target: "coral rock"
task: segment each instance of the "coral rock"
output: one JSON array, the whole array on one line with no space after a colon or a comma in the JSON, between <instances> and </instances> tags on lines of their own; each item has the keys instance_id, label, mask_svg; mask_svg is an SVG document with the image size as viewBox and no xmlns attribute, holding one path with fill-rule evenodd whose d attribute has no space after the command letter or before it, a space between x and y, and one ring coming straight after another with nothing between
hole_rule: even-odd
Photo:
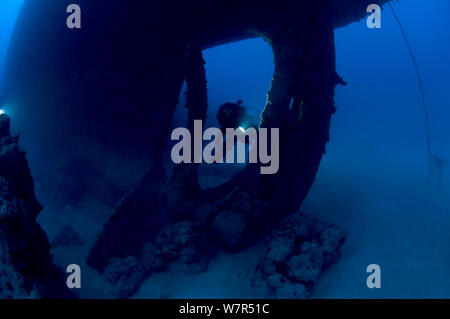
<instances>
[{"instance_id":1,"label":"coral rock","mask_svg":"<svg viewBox=\"0 0 450 319\"><path fill-rule=\"evenodd\" d=\"M158 246L152 243L147 243L143 246L142 253L142 266L144 270L148 272L155 271L162 271L165 267L167 263L164 259L161 251Z\"/></svg>"},{"instance_id":2,"label":"coral rock","mask_svg":"<svg viewBox=\"0 0 450 319\"><path fill-rule=\"evenodd\" d=\"M267 291L270 296L278 298L304 298L309 296L320 274L339 257L341 248L347 236L346 232L335 225L324 222L303 213L296 213L287 217L273 230L272 235L266 239L266 254L257 266L255 282L261 281L265 282Z\"/></svg>"},{"instance_id":3,"label":"coral rock","mask_svg":"<svg viewBox=\"0 0 450 319\"><path fill-rule=\"evenodd\" d=\"M211 232L223 249L231 251L235 250L241 241L242 237L245 232L247 228L247 224L245 216L239 214L232 211L225 211L218 214L213 221L211 227Z\"/></svg>"},{"instance_id":4,"label":"coral rock","mask_svg":"<svg viewBox=\"0 0 450 319\"><path fill-rule=\"evenodd\" d=\"M107 279L114 287L116 294L119 298L126 298L132 295L138 288L142 282L153 272L163 271L167 267L169 263L177 262L181 268L184 268L192 273L199 269L204 271L205 265L202 258L205 258L204 247L200 236L192 223L188 221L182 221L163 228L156 238L155 243L149 242L145 243L139 257L129 255L125 258L111 258L104 271Z\"/></svg>"},{"instance_id":5,"label":"coral rock","mask_svg":"<svg viewBox=\"0 0 450 319\"><path fill-rule=\"evenodd\" d=\"M163 254L168 260L174 260L179 258L186 263L194 262L200 258L200 237L194 229L192 223L188 221L184 221L166 227L159 233L156 239L156 243L160 246Z\"/></svg>"},{"instance_id":6,"label":"coral rock","mask_svg":"<svg viewBox=\"0 0 450 319\"><path fill-rule=\"evenodd\" d=\"M0 118L0 298L24 298L47 297L56 298L73 297L66 287L61 273L54 267L50 253L50 246L47 236L36 221L37 216L42 208L35 196L34 189L34 183L30 173L24 151L20 149L17 143L18 138L9 135L9 118L3 114Z\"/></svg>"},{"instance_id":7,"label":"coral rock","mask_svg":"<svg viewBox=\"0 0 450 319\"><path fill-rule=\"evenodd\" d=\"M116 289L118 298L126 298L136 291L139 286L145 277L145 271L142 269L137 260L134 256L128 256L126 259L112 258L109 264L105 269L106 278Z\"/></svg>"}]
</instances>

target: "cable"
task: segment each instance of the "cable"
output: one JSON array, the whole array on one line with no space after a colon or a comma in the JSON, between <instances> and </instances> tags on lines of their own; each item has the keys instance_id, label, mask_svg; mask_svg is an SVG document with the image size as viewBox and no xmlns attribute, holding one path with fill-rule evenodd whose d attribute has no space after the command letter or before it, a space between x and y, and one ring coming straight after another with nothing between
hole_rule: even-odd
<instances>
[{"instance_id":1,"label":"cable","mask_svg":"<svg viewBox=\"0 0 450 319\"><path fill-rule=\"evenodd\" d=\"M427 148L428 157L430 173L432 168L432 159L433 155L432 150L430 129L428 108L426 103L424 90L423 83L419 67L410 43L404 28L394 8L390 2L388 4L398 24L402 34L407 46L416 71L421 95L425 124L425 128Z\"/></svg>"}]
</instances>

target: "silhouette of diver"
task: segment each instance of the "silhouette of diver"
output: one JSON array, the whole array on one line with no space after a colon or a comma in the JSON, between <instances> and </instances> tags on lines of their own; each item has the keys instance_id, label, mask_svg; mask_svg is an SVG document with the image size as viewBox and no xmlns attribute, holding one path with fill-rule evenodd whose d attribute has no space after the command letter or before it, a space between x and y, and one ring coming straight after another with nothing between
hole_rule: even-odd
<instances>
[{"instance_id":1,"label":"silhouette of diver","mask_svg":"<svg viewBox=\"0 0 450 319\"><path fill-rule=\"evenodd\" d=\"M442 190L442 184L443 180L444 170L448 163L448 159L445 158L434 154L432 158L431 168L430 173L428 180L430 183L433 177L433 176L437 174L439 191L440 190Z\"/></svg>"},{"instance_id":2,"label":"silhouette of diver","mask_svg":"<svg viewBox=\"0 0 450 319\"><path fill-rule=\"evenodd\" d=\"M226 128L235 128L241 127L245 130L251 127L256 129L258 126L255 120L255 117L247 113L247 108L243 104L242 100L239 100L235 103L226 103L220 106L216 115L218 121L221 127L222 132L225 132Z\"/></svg>"}]
</instances>

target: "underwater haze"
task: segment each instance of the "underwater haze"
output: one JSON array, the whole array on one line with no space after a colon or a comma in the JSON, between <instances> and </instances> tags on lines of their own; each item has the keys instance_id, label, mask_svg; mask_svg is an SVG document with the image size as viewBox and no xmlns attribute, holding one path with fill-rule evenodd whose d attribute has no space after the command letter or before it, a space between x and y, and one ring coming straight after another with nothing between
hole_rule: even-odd
<instances>
[{"instance_id":1,"label":"underwater haze","mask_svg":"<svg viewBox=\"0 0 450 319\"><path fill-rule=\"evenodd\" d=\"M449 18L450 4L449 0L404 0L391 2L405 30L419 69L425 95L431 145L427 145L426 120L417 72L401 30L388 5L383 6L380 29L368 29L365 19L335 30L336 56L336 71L348 84L336 86L335 103L337 110L331 121L330 139L313 185L301 207L302 211L335 224L349 233L338 260L320 276L312 292L311 298L450 298L450 124L450 104L449 85L450 63ZM14 126L14 111L5 104L0 107L11 114L14 130L22 134L20 146L29 152L27 156L36 186L37 198L45 205L37 220L50 238L55 265L64 271L68 260L78 260L90 281L75 293L82 298L113 297L112 288L105 278L85 263L87 256L104 224L111 215L116 203L128 189L90 185L96 192L96 198L80 194L73 203L65 205L63 196L55 196L47 178L54 172L40 170L47 166L36 153L40 140L33 135L34 126ZM219 127L216 116L220 104L241 100L251 114L258 117L263 110L274 72L273 51L261 37L210 48L203 51L207 82L208 98L207 127ZM253 271L264 252L264 240L258 240L247 249L234 253L220 251L212 258L207 268L197 274L185 273L176 265L147 277L130 298L265 298L256 292L252 280ZM0 72L4 70L9 42L22 2L18 0L0 0ZM242 166L201 170L201 182L208 186L228 177ZM70 225L84 244L63 246L53 244L65 225ZM368 289L366 267L371 264L380 265L382 274L381 289ZM170 127L174 128L186 125L184 86ZM171 167L169 140L165 151L166 167ZM122 178L119 168L111 179L117 180ZM69 180L70 196L78 196ZM0 73L0 88L4 88L4 76ZM427 147L431 147L431 163ZM0 96L8 96L0 89ZM435 159L441 159L440 167ZM430 178L430 168L434 173Z\"/></svg>"},{"instance_id":2,"label":"underwater haze","mask_svg":"<svg viewBox=\"0 0 450 319\"><path fill-rule=\"evenodd\" d=\"M20 7L24 0L2 0L0 4L0 19L1 23L0 36L0 69L2 73L3 71L9 41ZM0 88L3 87L3 75L0 78Z\"/></svg>"}]
</instances>

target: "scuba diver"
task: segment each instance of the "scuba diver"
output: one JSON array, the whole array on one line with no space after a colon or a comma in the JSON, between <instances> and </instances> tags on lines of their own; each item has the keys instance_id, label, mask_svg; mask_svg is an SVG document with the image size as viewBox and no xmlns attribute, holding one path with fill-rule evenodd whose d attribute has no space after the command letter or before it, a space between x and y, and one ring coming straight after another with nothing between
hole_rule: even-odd
<instances>
[{"instance_id":1,"label":"scuba diver","mask_svg":"<svg viewBox=\"0 0 450 319\"><path fill-rule=\"evenodd\" d=\"M235 103L226 103L220 106L217 112L216 117L220 126L220 129L225 137L226 138L226 128L239 129L243 133L245 133L247 129L252 128L258 132L258 128L257 117L251 115L247 112L247 108L243 104L242 100L239 100ZM241 139L238 137L239 140L249 146L253 141L249 141L246 139ZM230 150L229 148L225 147L223 154L224 158ZM233 145L236 147L237 141L234 141ZM226 145L229 143L223 143Z\"/></svg>"},{"instance_id":2,"label":"scuba diver","mask_svg":"<svg viewBox=\"0 0 450 319\"><path fill-rule=\"evenodd\" d=\"M222 132L225 132L226 128L231 128L235 129L238 128L242 128L244 131L251 127L257 129L258 127L257 120L256 122L255 117L247 113L247 108L243 104L242 100L239 100L235 103L226 103L220 106L216 115L218 121L220 125Z\"/></svg>"}]
</instances>

